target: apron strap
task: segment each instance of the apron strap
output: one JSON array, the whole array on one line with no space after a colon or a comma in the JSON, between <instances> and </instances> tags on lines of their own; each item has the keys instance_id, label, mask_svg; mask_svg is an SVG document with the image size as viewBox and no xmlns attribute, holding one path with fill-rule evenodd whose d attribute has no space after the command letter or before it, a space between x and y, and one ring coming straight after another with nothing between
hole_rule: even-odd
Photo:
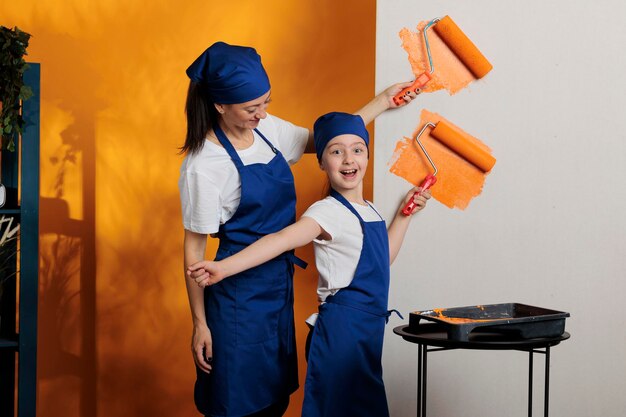
<instances>
[{"instance_id":1,"label":"apron strap","mask_svg":"<svg viewBox=\"0 0 626 417\"><path fill-rule=\"evenodd\" d=\"M255 128L254 130L265 142L271 149L274 153L274 154L278 154L279 153L278 149L274 147L270 141L257 129Z\"/></svg>"},{"instance_id":2,"label":"apron strap","mask_svg":"<svg viewBox=\"0 0 626 417\"><path fill-rule=\"evenodd\" d=\"M228 139L223 131L219 125L219 123L214 123L213 129L215 133L217 138L228 154L232 160L235 165L238 169L244 166L244 165L238 154L233 146Z\"/></svg>"},{"instance_id":3,"label":"apron strap","mask_svg":"<svg viewBox=\"0 0 626 417\"><path fill-rule=\"evenodd\" d=\"M244 166L242 161L237 152L219 125L219 123L215 123L213 127L216 136L220 143L225 149L228 154L238 169ZM272 150L274 154L278 154L279 152L263 134L259 130L255 128L254 130Z\"/></svg>"},{"instance_id":4,"label":"apron strap","mask_svg":"<svg viewBox=\"0 0 626 417\"><path fill-rule=\"evenodd\" d=\"M361 223L364 223L364 221L354 207L338 192L331 188L330 195L337 200L343 204L347 208L358 218ZM366 201L368 205L379 217L383 222L384 220L380 214L370 203Z\"/></svg>"},{"instance_id":5,"label":"apron strap","mask_svg":"<svg viewBox=\"0 0 626 417\"><path fill-rule=\"evenodd\" d=\"M341 203L357 217L362 226L363 226L364 221L357 211L356 210L340 193L335 190L331 188L330 193L330 195Z\"/></svg>"},{"instance_id":6,"label":"apron strap","mask_svg":"<svg viewBox=\"0 0 626 417\"><path fill-rule=\"evenodd\" d=\"M384 221L383 217L380 214L375 208L375 207L368 202L366 200L366 202L371 209L378 215L382 222L383 221Z\"/></svg>"},{"instance_id":7,"label":"apron strap","mask_svg":"<svg viewBox=\"0 0 626 417\"><path fill-rule=\"evenodd\" d=\"M301 268L302 269L306 269L308 265L305 261L295 255L293 251L291 251L286 253L287 258L294 264Z\"/></svg>"},{"instance_id":8,"label":"apron strap","mask_svg":"<svg viewBox=\"0 0 626 417\"><path fill-rule=\"evenodd\" d=\"M390 309L392 310L388 310L386 316L386 323L390 322L389 321L389 317L394 313L401 319L404 320L404 318L401 313L398 310L394 309Z\"/></svg>"},{"instance_id":9,"label":"apron strap","mask_svg":"<svg viewBox=\"0 0 626 417\"><path fill-rule=\"evenodd\" d=\"M325 300L326 303L332 303L344 306L365 312L366 313L379 317L384 317L388 323L388 319L392 312L394 312L401 318L403 318L401 314L396 310L389 310L385 312L381 312L380 310L374 310L363 305L353 303L349 303L344 301L340 301L335 298L335 295L329 295ZM342 291L343 289L338 290Z\"/></svg>"}]
</instances>

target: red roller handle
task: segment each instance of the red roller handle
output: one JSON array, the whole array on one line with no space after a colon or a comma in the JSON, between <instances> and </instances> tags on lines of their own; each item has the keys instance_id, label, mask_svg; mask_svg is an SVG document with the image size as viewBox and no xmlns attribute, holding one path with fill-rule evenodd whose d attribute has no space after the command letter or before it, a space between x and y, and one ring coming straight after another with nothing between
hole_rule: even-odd
<instances>
[{"instance_id":1,"label":"red roller handle","mask_svg":"<svg viewBox=\"0 0 626 417\"><path fill-rule=\"evenodd\" d=\"M436 183L437 179L433 174L428 174L423 181L420 186L422 190L415 192L409 202L405 206L402 211L405 216L409 216L412 212L416 206L414 199L415 197L420 195L422 191L426 190Z\"/></svg>"},{"instance_id":2,"label":"red roller handle","mask_svg":"<svg viewBox=\"0 0 626 417\"><path fill-rule=\"evenodd\" d=\"M423 73L418 77L411 86L405 88L393 97L394 103L398 106L404 102L403 97L410 92L415 92L417 95L417 90L425 86L431 79L430 73Z\"/></svg>"}]
</instances>

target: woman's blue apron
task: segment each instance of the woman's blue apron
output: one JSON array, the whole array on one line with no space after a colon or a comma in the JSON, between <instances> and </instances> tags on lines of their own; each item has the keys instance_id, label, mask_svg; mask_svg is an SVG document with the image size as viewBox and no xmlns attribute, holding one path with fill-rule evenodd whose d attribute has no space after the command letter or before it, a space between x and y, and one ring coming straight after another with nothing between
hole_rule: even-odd
<instances>
[{"instance_id":1,"label":"woman's blue apron","mask_svg":"<svg viewBox=\"0 0 626 417\"><path fill-rule=\"evenodd\" d=\"M286 398L298 388L297 362L293 310L293 264L307 266L295 257L291 251L261 265L233 276L205 289L204 296L207 323L212 335L212 370L209 375L198 369L194 395L196 405L199 411L208 416L244 416L258 411ZM236 166L241 180L241 200L233 217L221 225L217 235L220 241L215 260L220 260L238 252L265 235L276 232L294 223L296 199L293 176L288 164L282 155L259 131L255 130L276 155L269 163L244 165L236 151L223 132L216 123L214 130L218 139Z\"/></svg>"},{"instance_id":2,"label":"woman's blue apron","mask_svg":"<svg viewBox=\"0 0 626 417\"><path fill-rule=\"evenodd\" d=\"M331 196L338 200L358 218L363 232L363 245L353 280L349 286L326 298L326 302L319 307L319 314L313 330L309 354L302 417L368 417L389 417L386 395L382 377L382 350L385 325L390 313L387 309L389 282L389 246L385 221L365 222L351 204L335 190L331 190Z\"/></svg>"}]
</instances>

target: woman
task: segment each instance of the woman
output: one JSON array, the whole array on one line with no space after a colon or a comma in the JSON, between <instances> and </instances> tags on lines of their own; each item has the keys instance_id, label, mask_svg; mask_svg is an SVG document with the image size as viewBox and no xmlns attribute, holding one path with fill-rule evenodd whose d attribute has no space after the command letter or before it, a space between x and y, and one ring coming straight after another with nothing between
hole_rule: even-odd
<instances>
[{"instance_id":1,"label":"woman","mask_svg":"<svg viewBox=\"0 0 626 417\"><path fill-rule=\"evenodd\" d=\"M186 71L191 80L186 105L188 128L183 150L187 155L182 165L179 183L185 231L184 250L185 268L203 259L208 235L219 239L216 261L235 254L265 235L278 231L295 222L295 188L289 165L297 162L305 151L314 152L313 138L309 131L266 113L271 93L269 80L255 49L218 42L209 47ZM281 416L287 408L290 394L298 388L297 363L293 317L293 264L304 265L289 251L269 261L204 290L188 277L186 282L193 320L192 351L197 370L194 398L199 411L207 416ZM357 112L366 123L388 108L396 107L391 98L411 83L401 83L389 88ZM405 104L413 99L415 94L405 95Z\"/></svg>"}]
</instances>

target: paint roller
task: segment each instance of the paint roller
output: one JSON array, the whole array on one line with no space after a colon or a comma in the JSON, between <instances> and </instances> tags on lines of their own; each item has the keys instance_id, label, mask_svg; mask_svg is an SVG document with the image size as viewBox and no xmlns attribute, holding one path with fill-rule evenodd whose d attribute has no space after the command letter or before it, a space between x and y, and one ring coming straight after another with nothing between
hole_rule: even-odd
<instances>
[{"instance_id":1,"label":"paint roller","mask_svg":"<svg viewBox=\"0 0 626 417\"><path fill-rule=\"evenodd\" d=\"M453 21L448 15L442 18L436 18L430 21L424 28L422 32L423 33L430 70L429 72L425 72L418 76L412 85L404 89L393 97L394 104L398 105L402 104L404 96L412 92L416 93L430 81L434 70L434 66L432 58L427 34L427 30L432 27L438 35L447 46L472 73L478 79L482 78L493 68L490 63L478 49Z\"/></svg>"},{"instance_id":2,"label":"paint roller","mask_svg":"<svg viewBox=\"0 0 626 417\"><path fill-rule=\"evenodd\" d=\"M430 188L437 180L436 176L438 171L432 159L419 139L426 129L431 128L430 135L446 146L458 155L474 165L484 172L489 172L496 162L495 158L485 150L473 142L466 139L444 121L440 121L435 124L430 122L425 124L415 138L416 142L428 160L434 171L433 173L427 175L420 185L422 191ZM403 209L402 213L407 216L411 214L416 205L413 198L420 195L421 191L417 191Z\"/></svg>"}]
</instances>

